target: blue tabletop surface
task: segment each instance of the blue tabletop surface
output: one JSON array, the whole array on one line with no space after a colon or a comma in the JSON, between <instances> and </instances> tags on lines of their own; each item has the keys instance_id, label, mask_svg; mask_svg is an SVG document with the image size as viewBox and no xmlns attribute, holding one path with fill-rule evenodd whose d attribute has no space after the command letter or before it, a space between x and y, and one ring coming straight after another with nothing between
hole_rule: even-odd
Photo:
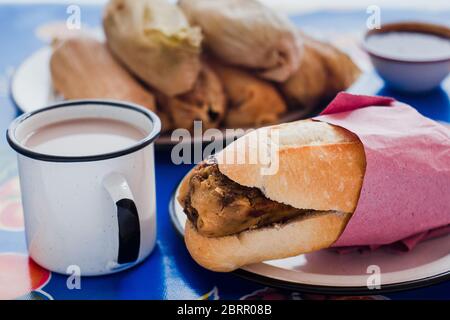
<instances>
[{"instance_id":1,"label":"blue tabletop surface","mask_svg":"<svg viewBox=\"0 0 450 320\"><path fill-rule=\"evenodd\" d=\"M315 299L324 297L277 289L272 289L240 278L235 275L215 273L203 269L194 263L187 252L182 240L173 229L168 214L168 204L172 193L180 180L192 166L186 165L173 165L170 160L170 150L156 149L157 212L158 224L157 246L151 256L140 265L129 270L114 275L82 279L81 290L69 290L66 285L67 277L56 274L51 274L28 262L28 275L17 275L14 263L20 264L26 257L26 248L23 230L20 226L12 228L2 228L0 216L0 273L4 270L11 272L10 282L1 279L9 273L0 274L0 294L0 298L65 299L215 299L236 299L246 296L263 299L276 298L286 299L291 298ZM4 132L12 119L20 113L13 103L9 95L9 77L14 69L28 56L45 44L36 35L37 27L54 20L64 21L67 17L65 5L0 5L0 129ZM392 96L413 106L426 116L450 123L449 80L441 88L425 95L413 96L400 94L383 87L382 82L372 73L367 83L358 86L357 92L365 94L378 94ZM294 21L306 30L314 32L328 29L344 33L364 30L367 16L365 10L348 12L321 12L293 17ZM10 190L17 179L17 175L14 152L8 148L3 134L0 145L0 190ZM445 282L431 287L384 295L392 299L418 298L423 299L450 299L450 282ZM409 18L448 23L450 12L383 11L382 16L383 22ZM96 28L100 24L101 8L94 6L83 6L81 13L82 23ZM28 282L27 277L34 279L29 286L22 284ZM0 194L0 204L4 201Z\"/></svg>"}]
</instances>

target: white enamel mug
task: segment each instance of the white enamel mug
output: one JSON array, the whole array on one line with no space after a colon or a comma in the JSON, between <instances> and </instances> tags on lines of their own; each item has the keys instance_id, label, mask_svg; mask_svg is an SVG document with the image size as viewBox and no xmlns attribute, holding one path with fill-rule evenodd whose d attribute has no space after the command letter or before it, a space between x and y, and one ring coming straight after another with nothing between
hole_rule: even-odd
<instances>
[{"instance_id":1,"label":"white enamel mug","mask_svg":"<svg viewBox=\"0 0 450 320\"><path fill-rule=\"evenodd\" d=\"M75 270L79 270L82 276L100 275L112 273L128 268L140 262L148 256L154 247L156 238L156 204L153 142L159 134L161 126L159 118L153 113L136 105L114 101L94 100L78 100L61 103L19 116L8 128L7 139L10 145L18 154L18 163L28 251L32 259L45 268L58 273L71 273ZM125 149L110 153L79 156L56 156L34 152L22 143L29 134L43 126L60 121L95 117L124 121L146 132L146 137Z\"/></svg>"}]
</instances>

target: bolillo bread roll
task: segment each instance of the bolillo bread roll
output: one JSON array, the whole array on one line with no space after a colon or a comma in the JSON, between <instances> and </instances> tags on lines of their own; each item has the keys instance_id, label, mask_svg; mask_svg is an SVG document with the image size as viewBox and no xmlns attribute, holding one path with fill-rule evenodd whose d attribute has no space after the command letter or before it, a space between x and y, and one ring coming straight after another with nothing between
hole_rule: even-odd
<instances>
[{"instance_id":1,"label":"bolillo bread roll","mask_svg":"<svg viewBox=\"0 0 450 320\"><path fill-rule=\"evenodd\" d=\"M201 171L205 164L201 164L183 180L178 199L188 216L185 231L185 240L188 250L195 261L207 269L223 272L231 271L245 265L275 259L284 258L329 247L337 240L355 210L361 189L366 166L364 148L356 135L342 128L317 121L304 120L295 122L258 129L232 143L216 156L218 168L228 188L227 192L223 193L224 184L213 185L210 179L205 179L205 173ZM248 163L248 156L243 156L246 160L244 164L229 163L229 159L233 159L245 152L250 154L259 148L268 148L266 143L256 143L251 137L262 133L269 134L272 144L277 144L276 153L279 159L278 170L273 175L261 175L262 163ZM214 236L227 224L226 215L249 215L243 220L256 219L253 226L242 231L222 236ZM259 203L266 201L260 208L298 209L298 215L276 222L268 216L277 214L276 210L269 210L267 214L256 212L253 202L256 198ZM195 190L198 186L210 188L207 205L202 205L202 197ZM232 189L239 189L238 195L257 192L261 195L249 198L250 202L244 206L246 197L238 196L234 202ZM230 216L228 222L236 224L235 217ZM226 200L215 205L214 199L221 199ZM196 213L196 219L192 219L192 212ZM278 138L273 134L278 130ZM263 221L271 221L265 225Z\"/></svg>"},{"instance_id":2,"label":"bolillo bread roll","mask_svg":"<svg viewBox=\"0 0 450 320\"><path fill-rule=\"evenodd\" d=\"M326 248L332 245L343 231L351 215L344 213L319 213L307 218L300 218L283 225L249 230L236 235L216 238L203 236L197 232L192 223L188 221L185 227L185 242L191 255L198 264L210 270L218 272L231 272L243 266L264 261L285 258Z\"/></svg>"}]
</instances>

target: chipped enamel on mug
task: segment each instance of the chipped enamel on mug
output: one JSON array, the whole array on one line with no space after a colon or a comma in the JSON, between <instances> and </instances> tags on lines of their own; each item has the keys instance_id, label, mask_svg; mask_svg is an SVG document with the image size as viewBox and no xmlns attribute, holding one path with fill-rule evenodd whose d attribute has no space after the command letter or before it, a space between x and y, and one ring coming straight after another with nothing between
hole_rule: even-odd
<instances>
[{"instance_id":1,"label":"chipped enamel on mug","mask_svg":"<svg viewBox=\"0 0 450 320\"><path fill-rule=\"evenodd\" d=\"M65 274L72 273L73 266L78 267L82 276L104 275L124 270L144 260L154 248L156 239L156 203L153 141L159 136L161 126L159 118L152 112L135 105L121 102L98 100L80 100L61 103L22 115L11 124L7 132L7 139L12 148L18 153L18 164L25 224L26 238L29 254L38 264L54 272ZM83 156L57 156L38 153L23 145L25 138L32 132L46 125L62 121L84 118L104 118L126 122L144 131L146 135L143 139L125 149L108 153Z\"/></svg>"}]
</instances>

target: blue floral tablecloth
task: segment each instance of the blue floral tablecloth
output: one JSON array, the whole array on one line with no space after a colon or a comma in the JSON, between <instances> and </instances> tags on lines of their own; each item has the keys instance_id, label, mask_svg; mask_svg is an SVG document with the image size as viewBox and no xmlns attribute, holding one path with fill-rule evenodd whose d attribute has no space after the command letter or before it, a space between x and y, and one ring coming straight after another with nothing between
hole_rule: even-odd
<instances>
[{"instance_id":1,"label":"blue floral tablecloth","mask_svg":"<svg viewBox=\"0 0 450 320\"><path fill-rule=\"evenodd\" d=\"M174 166L170 160L170 151L156 149L156 165L158 236L156 249L146 261L133 269L113 275L91 278L81 278L81 289L67 289L67 277L49 272L41 268L28 258L23 228L23 220L15 156L2 134L0 142L0 299L241 299L332 299L337 297L314 295L265 287L240 278L232 274L221 274L209 272L196 265L189 256L182 240L173 229L168 214L168 203L174 188L191 166ZM9 124L20 112L14 105L9 94L9 82L15 68L29 55L46 44L41 30L57 21L65 21L67 17L66 5L0 5L0 129L4 132ZM308 32L333 37L345 45L348 38L364 31L367 13L362 11L319 12L293 17L294 21ZM424 96L410 96L400 95L382 87L380 80L372 73L370 80L356 89L361 93L389 95L412 105L425 115L438 120L450 122L449 81L442 88ZM380 296L370 297L376 299L450 299L450 282L445 282L431 287ZM409 18L447 23L450 19L450 12L382 11L382 22ZM98 28L100 23L101 7L86 5L81 9L81 22L88 28Z\"/></svg>"}]
</instances>

